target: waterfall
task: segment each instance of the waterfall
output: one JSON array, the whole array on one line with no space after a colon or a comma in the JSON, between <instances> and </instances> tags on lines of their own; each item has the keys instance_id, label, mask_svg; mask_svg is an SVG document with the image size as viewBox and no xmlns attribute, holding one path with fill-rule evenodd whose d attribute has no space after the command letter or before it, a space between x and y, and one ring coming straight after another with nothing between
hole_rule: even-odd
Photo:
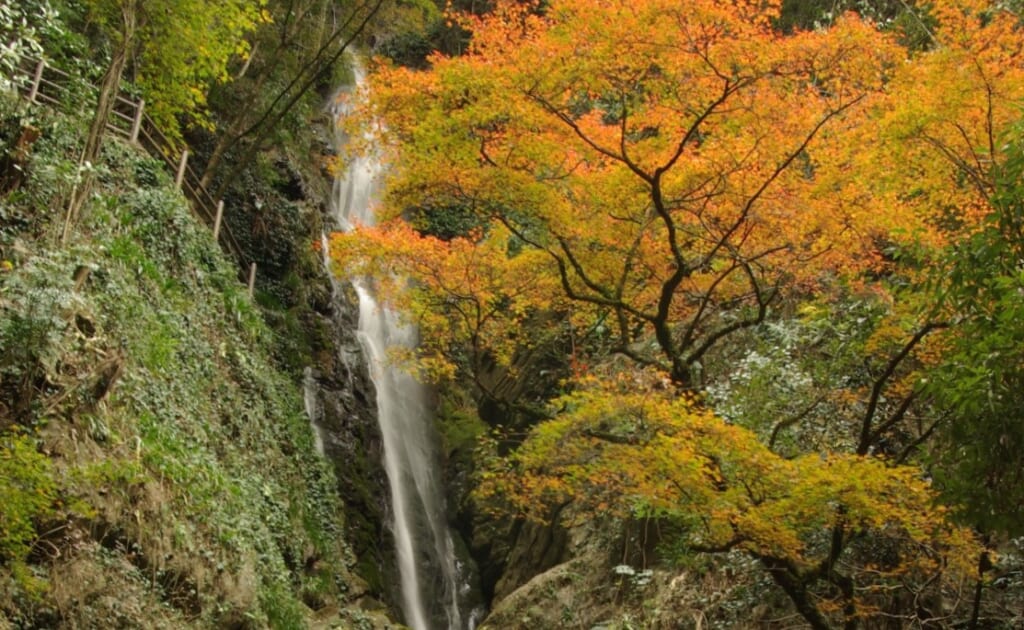
<instances>
[{"instance_id":1,"label":"waterfall","mask_svg":"<svg viewBox=\"0 0 1024 630\"><path fill-rule=\"evenodd\" d=\"M468 589L463 583L445 513L439 457L431 415L427 405L428 391L408 373L389 360L388 347L414 348L417 342L417 330L401 323L396 315L377 303L371 283L359 278L350 278L359 301L358 337L376 391L378 418L384 449L384 464L391 496L392 525L400 576L402 605L406 624L414 630L432 630L443 626L450 630L464 630L474 626L473 614L464 622L460 609L460 599ZM373 225L372 207L376 183L381 170L378 160L368 155L352 159L346 171L336 179L332 210L338 226L345 232L358 225ZM359 88L365 79L364 70L354 62L355 85ZM346 105L342 98L336 102L332 114L336 117L345 115Z\"/></svg>"},{"instance_id":2,"label":"waterfall","mask_svg":"<svg viewBox=\"0 0 1024 630\"><path fill-rule=\"evenodd\" d=\"M304 369L303 388L304 407L313 432L315 450L321 457L325 457L324 435L324 431L321 423L322 411L317 393L318 385L311 366Z\"/></svg>"}]
</instances>

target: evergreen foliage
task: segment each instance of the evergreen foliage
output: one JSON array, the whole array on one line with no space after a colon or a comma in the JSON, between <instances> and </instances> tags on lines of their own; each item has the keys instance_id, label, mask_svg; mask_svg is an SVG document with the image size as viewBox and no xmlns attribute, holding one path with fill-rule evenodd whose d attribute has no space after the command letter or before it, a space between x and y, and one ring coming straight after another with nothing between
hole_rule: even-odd
<instances>
[{"instance_id":1,"label":"evergreen foliage","mask_svg":"<svg viewBox=\"0 0 1024 630\"><path fill-rule=\"evenodd\" d=\"M993 172L994 188L991 210L977 230L952 247L944 275L936 283L950 315L957 321L956 332L943 364L935 372L930 387L953 415L934 456L940 481L953 500L963 505L967 519L983 531L1024 536L1024 124L1018 123L1006 134L1005 162Z\"/></svg>"}]
</instances>

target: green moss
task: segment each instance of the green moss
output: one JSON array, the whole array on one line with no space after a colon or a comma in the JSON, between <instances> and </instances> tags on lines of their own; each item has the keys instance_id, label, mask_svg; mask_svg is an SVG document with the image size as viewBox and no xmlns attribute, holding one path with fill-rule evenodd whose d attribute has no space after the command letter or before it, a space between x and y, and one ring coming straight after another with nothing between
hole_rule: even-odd
<instances>
[{"instance_id":1,"label":"green moss","mask_svg":"<svg viewBox=\"0 0 1024 630\"><path fill-rule=\"evenodd\" d=\"M0 436L0 495L3 499L3 508L0 512L0 561L20 563L24 560L37 536L37 524L52 519L56 513L57 485L51 460L37 451L35 442L30 436L23 433L10 431Z\"/></svg>"},{"instance_id":2,"label":"green moss","mask_svg":"<svg viewBox=\"0 0 1024 630\"><path fill-rule=\"evenodd\" d=\"M266 612L269 627L279 630L299 630L304 629L306 625L302 608L286 585L271 583L262 590L260 597L261 608Z\"/></svg>"},{"instance_id":3,"label":"green moss","mask_svg":"<svg viewBox=\"0 0 1024 630\"><path fill-rule=\"evenodd\" d=\"M488 432L489 428L480 418L476 411L475 407L466 402L456 401L450 398L445 398L442 402L437 421L443 445L449 456L462 461L468 462L471 457L480 437Z\"/></svg>"}]
</instances>

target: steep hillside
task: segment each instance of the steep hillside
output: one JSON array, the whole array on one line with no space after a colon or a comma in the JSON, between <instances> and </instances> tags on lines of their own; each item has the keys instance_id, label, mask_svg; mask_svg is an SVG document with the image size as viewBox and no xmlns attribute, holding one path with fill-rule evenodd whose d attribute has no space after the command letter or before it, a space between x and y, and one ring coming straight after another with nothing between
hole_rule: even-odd
<instances>
[{"instance_id":1,"label":"steep hillside","mask_svg":"<svg viewBox=\"0 0 1024 630\"><path fill-rule=\"evenodd\" d=\"M0 504L0 627L235 627L386 627L389 622L369 608L365 584L349 571L356 561L347 544L334 471L317 453L297 382L278 369L270 355L274 337L238 278L239 270L223 256L207 229L194 220L163 166L120 141L108 140L100 163L91 165L99 183L66 242L62 242L64 204L76 184L81 122L23 106L5 94L0 101L4 162L0 218ZM26 130L39 138L16 149Z\"/></svg>"}]
</instances>

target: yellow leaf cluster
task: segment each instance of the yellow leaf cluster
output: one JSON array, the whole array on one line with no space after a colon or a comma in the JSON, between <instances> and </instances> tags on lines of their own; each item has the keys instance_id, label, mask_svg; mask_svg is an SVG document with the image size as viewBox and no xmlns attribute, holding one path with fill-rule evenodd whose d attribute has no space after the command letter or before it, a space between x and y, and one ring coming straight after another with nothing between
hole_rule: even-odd
<instances>
[{"instance_id":1,"label":"yellow leaf cluster","mask_svg":"<svg viewBox=\"0 0 1024 630\"><path fill-rule=\"evenodd\" d=\"M580 390L555 402L561 412L532 431L526 441L507 461L481 478L478 499L491 505L500 500L517 513L543 519L551 506L571 499L588 512L609 510L622 515L641 514L677 519L688 525L685 536L695 549L743 548L758 557L778 559L807 571L821 564L831 549L821 543L821 534L841 527L846 537L869 535L876 545L884 539L901 551L887 567L859 565L853 557L843 560L867 592L898 578L967 580L972 574L980 548L970 531L951 523L945 510L935 504L936 495L917 468L888 465L878 459L835 453L810 454L789 460L770 452L750 431L729 424L689 400L654 391L637 392L606 385Z\"/></svg>"}]
</instances>

